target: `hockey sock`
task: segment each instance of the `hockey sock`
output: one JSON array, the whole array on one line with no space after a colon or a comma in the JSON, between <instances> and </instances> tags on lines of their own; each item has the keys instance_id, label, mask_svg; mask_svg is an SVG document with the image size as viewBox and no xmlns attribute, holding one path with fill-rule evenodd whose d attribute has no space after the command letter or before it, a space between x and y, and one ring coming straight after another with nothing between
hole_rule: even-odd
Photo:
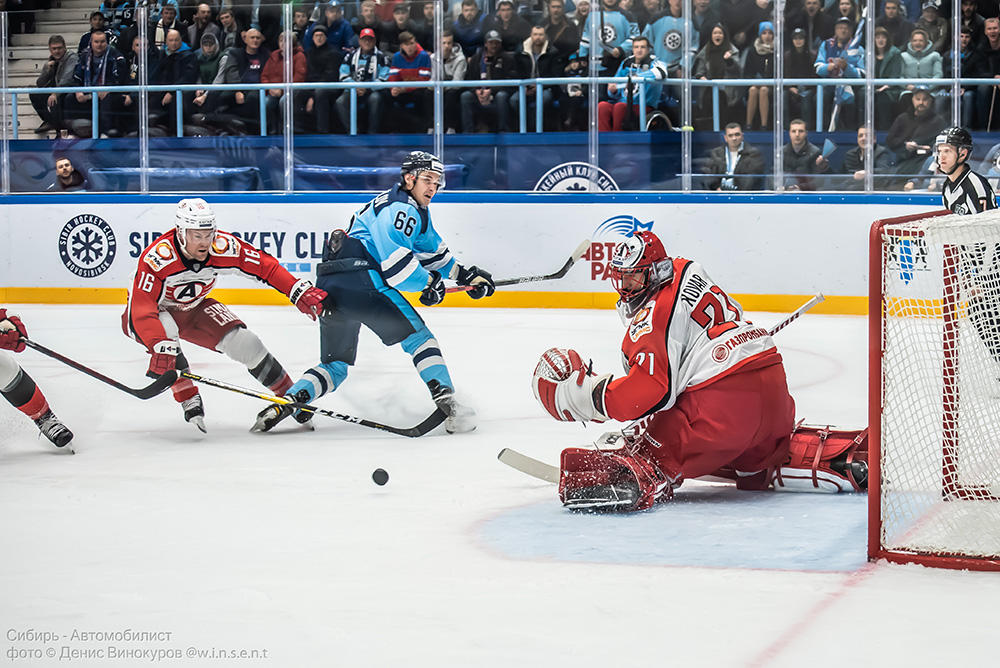
<instances>
[{"instance_id":1,"label":"hockey sock","mask_svg":"<svg viewBox=\"0 0 1000 668\"><path fill-rule=\"evenodd\" d=\"M454 386L439 347L437 340L432 336L427 328L423 327L422 329L406 338L401 344L404 350L411 355L413 363L421 378L426 383L436 381L441 385L453 388Z\"/></svg>"},{"instance_id":2,"label":"hockey sock","mask_svg":"<svg viewBox=\"0 0 1000 668\"><path fill-rule=\"evenodd\" d=\"M318 365L306 371L300 380L291 387L289 393L294 394L303 389L307 390L311 400L337 389L346 379L348 372L348 363L341 361L336 361Z\"/></svg>"},{"instance_id":3,"label":"hockey sock","mask_svg":"<svg viewBox=\"0 0 1000 668\"><path fill-rule=\"evenodd\" d=\"M249 369L250 374L262 384L271 389L276 395L284 395L293 384L289 376L278 361L268 352L262 361L255 366Z\"/></svg>"},{"instance_id":4,"label":"hockey sock","mask_svg":"<svg viewBox=\"0 0 1000 668\"><path fill-rule=\"evenodd\" d=\"M34 420L40 417L49 410L49 405L46 399L31 377L21 370L13 382L6 388L0 391L6 400L23 413Z\"/></svg>"}]
</instances>

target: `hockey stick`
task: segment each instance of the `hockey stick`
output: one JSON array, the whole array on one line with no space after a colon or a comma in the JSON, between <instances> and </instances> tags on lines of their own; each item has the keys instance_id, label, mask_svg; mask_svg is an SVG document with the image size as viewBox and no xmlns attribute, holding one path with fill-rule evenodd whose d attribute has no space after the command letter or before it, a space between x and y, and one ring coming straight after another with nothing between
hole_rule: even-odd
<instances>
[{"instance_id":1,"label":"hockey stick","mask_svg":"<svg viewBox=\"0 0 1000 668\"><path fill-rule=\"evenodd\" d=\"M504 448L498 455L498 460L503 463L521 472L544 481L552 483L558 483L560 479L560 468L547 464L522 454L509 448Z\"/></svg>"},{"instance_id":2,"label":"hockey stick","mask_svg":"<svg viewBox=\"0 0 1000 668\"><path fill-rule=\"evenodd\" d=\"M173 385L177 378L176 371L169 371L159 377L146 387L140 388L131 388L100 373L22 336L21 340L27 346L47 356L57 360L81 372L138 398L144 400L157 396Z\"/></svg>"},{"instance_id":3,"label":"hockey stick","mask_svg":"<svg viewBox=\"0 0 1000 668\"><path fill-rule=\"evenodd\" d=\"M768 334L772 336L818 304L824 301L825 297L822 293L818 293L785 319L777 324L768 331Z\"/></svg>"},{"instance_id":4,"label":"hockey stick","mask_svg":"<svg viewBox=\"0 0 1000 668\"><path fill-rule=\"evenodd\" d=\"M560 279L566 275L570 269L586 252L590 248L591 241L588 239L580 243L561 268L552 274L530 276L515 278L499 279L494 282L495 287L500 287L527 283ZM446 289L446 293L463 292L470 290L475 286L470 285L468 286L451 286Z\"/></svg>"},{"instance_id":5,"label":"hockey stick","mask_svg":"<svg viewBox=\"0 0 1000 668\"><path fill-rule=\"evenodd\" d=\"M244 388L221 381L186 372L181 372L180 376L203 384L287 406L297 409L370 428L412 438L423 436L444 422L448 416L438 408L430 416L414 427L408 428L398 428L361 418L322 409L306 404L290 401L284 398Z\"/></svg>"}]
</instances>

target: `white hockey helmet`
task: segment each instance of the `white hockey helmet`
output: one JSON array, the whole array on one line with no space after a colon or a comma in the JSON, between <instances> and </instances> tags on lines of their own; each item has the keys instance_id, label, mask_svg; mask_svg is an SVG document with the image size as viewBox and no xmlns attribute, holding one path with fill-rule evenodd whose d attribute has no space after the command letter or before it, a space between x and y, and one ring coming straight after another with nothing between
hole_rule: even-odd
<instances>
[{"instance_id":1,"label":"white hockey helmet","mask_svg":"<svg viewBox=\"0 0 1000 668\"><path fill-rule=\"evenodd\" d=\"M186 250L187 241L186 230L210 230L214 232L217 228L215 214L207 203L202 198L182 199L177 206L175 216L175 222L176 238L182 250Z\"/></svg>"},{"instance_id":2,"label":"white hockey helmet","mask_svg":"<svg viewBox=\"0 0 1000 668\"><path fill-rule=\"evenodd\" d=\"M629 320L648 302L651 297L663 287L671 283L674 277L672 258L668 256L659 238L650 230L635 231L632 236L619 243L612 252L609 271L613 287L621 295L617 306L620 316L625 320Z\"/></svg>"}]
</instances>

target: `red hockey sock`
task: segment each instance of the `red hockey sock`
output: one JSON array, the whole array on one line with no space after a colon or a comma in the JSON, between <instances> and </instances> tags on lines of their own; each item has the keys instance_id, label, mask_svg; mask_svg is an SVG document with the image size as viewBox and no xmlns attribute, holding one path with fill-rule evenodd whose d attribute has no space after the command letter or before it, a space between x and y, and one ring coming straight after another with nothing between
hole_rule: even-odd
<instances>
[{"instance_id":1,"label":"red hockey sock","mask_svg":"<svg viewBox=\"0 0 1000 668\"><path fill-rule=\"evenodd\" d=\"M32 395L28 402L16 408L33 420L37 419L50 410L49 404L39 388L36 386Z\"/></svg>"}]
</instances>

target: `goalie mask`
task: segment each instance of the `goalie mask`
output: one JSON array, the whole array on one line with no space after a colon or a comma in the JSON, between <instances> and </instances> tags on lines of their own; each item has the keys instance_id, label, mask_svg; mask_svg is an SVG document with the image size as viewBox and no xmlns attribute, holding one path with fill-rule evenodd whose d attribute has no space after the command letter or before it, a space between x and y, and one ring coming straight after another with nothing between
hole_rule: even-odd
<instances>
[{"instance_id":1,"label":"goalie mask","mask_svg":"<svg viewBox=\"0 0 1000 668\"><path fill-rule=\"evenodd\" d=\"M187 255L187 232L191 230L211 230L213 238L216 230L216 219L214 213L207 203L200 198L182 200L178 203L175 215L175 226L177 243Z\"/></svg>"},{"instance_id":2,"label":"goalie mask","mask_svg":"<svg viewBox=\"0 0 1000 668\"><path fill-rule=\"evenodd\" d=\"M612 253L610 271L612 285L619 294L618 310L624 319L629 320L649 301L650 297L673 280L673 261L666 253L660 240L650 230L636 231L633 236L618 244Z\"/></svg>"}]
</instances>

